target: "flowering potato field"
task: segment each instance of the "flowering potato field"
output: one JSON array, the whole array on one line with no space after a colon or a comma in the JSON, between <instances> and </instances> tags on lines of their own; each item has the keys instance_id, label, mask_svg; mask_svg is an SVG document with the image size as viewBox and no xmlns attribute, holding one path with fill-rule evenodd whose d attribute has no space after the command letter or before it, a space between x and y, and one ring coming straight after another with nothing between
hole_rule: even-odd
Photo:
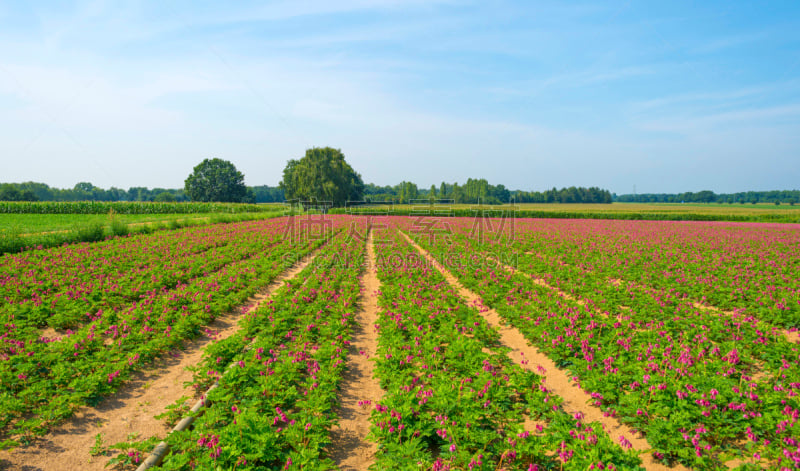
<instances>
[{"instance_id":1,"label":"flowering potato field","mask_svg":"<svg viewBox=\"0 0 800 471\"><path fill-rule=\"evenodd\" d=\"M113 448L126 450L112 461L122 469L142 465L156 439L164 441L168 453L151 463L163 469L355 469L339 458L369 442L374 446L354 468L507 470L588 469L790 469L799 466L800 354L796 329L800 324L800 229L791 225L624 221L327 216L321 233L301 224L305 217L213 225L12 254L0 257L0 441L0 468L21 464L23 455L77 413L114 397L132 376L204 332L215 317L240 311L235 331L206 345L187 388L203 401L191 426L168 434L140 436ZM268 297L254 304L252 297L302 259L307 262ZM355 397L343 392L345 375L350 388L372 380L380 385ZM369 299L377 299L374 325L358 323ZM352 347L357 330L374 340L375 350ZM355 358L369 357L371 368L355 368ZM186 398L174 397L176 412ZM380 289L366 289L373 277Z\"/></svg>"},{"instance_id":2,"label":"flowering potato field","mask_svg":"<svg viewBox=\"0 0 800 471\"><path fill-rule=\"evenodd\" d=\"M596 406L645 436L658 459L699 469L752 464L789 468L800 464L796 425L799 409L800 371L796 327L800 322L800 232L796 227L730 224L600 221L517 221L513 240L470 236L477 232L473 220L450 221L450 237L419 238L452 272L561 367L570 370ZM494 253L496 264L472 264L468 254Z\"/></svg>"},{"instance_id":3,"label":"flowering potato field","mask_svg":"<svg viewBox=\"0 0 800 471\"><path fill-rule=\"evenodd\" d=\"M531 465L564 462L578 470L610 462L621 468L637 468L638 458L613 442L598 423L585 423L580 415L570 416L559 407L560 398L551 393L539 376L512 363L507 356L508 348L499 344L497 332L489 327L476 308L466 304L437 272L422 260L417 252L395 234L393 243L381 247L378 270L382 285L380 302L384 309L379 323L380 341L376 372L386 390L373 416L373 436L382 446L376 460L381 469L401 469L419 466L426 469L529 469ZM399 267L392 261L400 258L408 262Z\"/></svg>"},{"instance_id":4,"label":"flowering potato field","mask_svg":"<svg viewBox=\"0 0 800 471\"><path fill-rule=\"evenodd\" d=\"M81 244L4 256L0 261L0 292L4 301L0 310L3 343L0 352L0 429L6 445L47 432L51 426L69 416L81 405L96 403L101 397L112 393L127 376L146 362L180 345L181 341L196 334L209 320L241 303L285 268L285 254L290 246L281 223L250 222L154 234L149 236L120 238L93 244ZM291 247L304 254L320 242Z\"/></svg>"}]
</instances>

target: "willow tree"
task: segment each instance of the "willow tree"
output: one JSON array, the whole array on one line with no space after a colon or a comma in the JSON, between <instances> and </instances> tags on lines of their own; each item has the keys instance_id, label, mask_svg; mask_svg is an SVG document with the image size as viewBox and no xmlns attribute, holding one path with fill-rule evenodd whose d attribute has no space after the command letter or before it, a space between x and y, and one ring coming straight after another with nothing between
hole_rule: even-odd
<instances>
[{"instance_id":1,"label":"willow tree","mask_svg":"<svg viewBox=\"0 0 800 471\"><path fill-rule=\"evenodd\" d=\"M357 201L362 199L364 190L364 184L360 175L345 161L345 157L341 150L328 147L320 148L316 147L307 150L305 156L298 160L289 160L283 172L283 179L279 185L284 191L286 200L313 200L320 202L328 202L335 206L342 206L348 201Z\"/></svg>"}]
</instances>

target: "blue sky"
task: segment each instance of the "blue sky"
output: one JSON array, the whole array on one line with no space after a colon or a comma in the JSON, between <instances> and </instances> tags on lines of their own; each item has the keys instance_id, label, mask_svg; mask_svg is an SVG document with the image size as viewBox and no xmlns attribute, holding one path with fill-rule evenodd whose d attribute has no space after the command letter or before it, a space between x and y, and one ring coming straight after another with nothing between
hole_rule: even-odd
<instances>
[{"instance_id":1,"label":"blue sky","mask_svg":"<svg viewBox=\"0 0 800 471\"><path fill-rule=\"evenodd\" d=\"M85 180L101 187L180 187L193 166L209 156L230 160L244 172L248 185L278 184L287 159L300 157L311 146L337 146L367 182L392 185L407 179L423 186L482 177L513 189L541 190L555 186L599 186L617 193L676 192L710 189L719 192L800 188L800 4L796 2L524 2L348 0L270 2L0 2L0 181L39 181L63 188Z\"/></svg>"}]
</instances>

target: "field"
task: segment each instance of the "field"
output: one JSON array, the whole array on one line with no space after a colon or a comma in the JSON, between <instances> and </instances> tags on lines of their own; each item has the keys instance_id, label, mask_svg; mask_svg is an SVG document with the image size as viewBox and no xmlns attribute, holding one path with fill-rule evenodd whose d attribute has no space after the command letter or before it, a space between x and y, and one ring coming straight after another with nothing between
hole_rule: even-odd
<instances>
[{"instance_id":1,"label":"field","mask_svg":"<svg viewBox=\"0 0 800 471\"><path fill-rule=\"evenodd\" d=\"M83 225L100 224L110 226L111 219L108 215L94 214L5 214L0 217L3 223L0 233L6 235L14 233L24 236L37 235L71 230L76 227ZM151 223L166 223L173 220L208 220L209 216L198 215L194 216L188 216L181 214L135 215L124 214L112 216L116 220L127 225L139 225Z\"/></svg>"},{"instance_id":2,"label":"field","mask_svg":"<svg viewBox=\"0 0 800 471\"><path fill-rule=\"evenodd\" d=\"M548 204L522 203L514 205L434 204L432 208L440 214L448 213L452 216L474 217L476 210L482 210L487 212L514 211L517 217L522 218L595 219L660 220L755 222L800 223L800 205L746 204L688 203L684 204L670 203L622 203L600 204ZM360 206L345 210L333 210L340 213L379 212L396 215L413 215L431 207L421 200L416 204L400 204L389 206Z\"/></svg>"},{"instance_id":3,"label":"field","mask_svg":"<svg viewBox=\"0 0 800 471\"><path fill-rule=\"evenodd\" d=\"M2 255L0 265L0 461L0 469L134 469L152 464L158 469L478 469L482 470L693 469L790 469L800 466L800 335L800 225L755 223L549 219L506 219L317 215L219 223Z\"/></svg>"},{"instance_id":4,"label":"field","mask_svg":"<svg viewBox=\"0 0 800 471\"><path fill-rule=\"evenodd\" d=\"M518 205L520 210L555 211L570 209L577 211L623 213L654 213L715 215L724 216L728 215L743 216L784 215L792 215L800 218L800 206L795 205L791 206L787 204L779 205L762 203L756 204L689 203L623 203L601 204L541 204L523 203Z\"/></svg>"},{"instance_id":5,"label":"field","mask_svg":"<svg viewBox=\"0 0 800 471\"><path fill-rule=\"evenodd\" d=\"M51 247L74 242L91 242L110 236L131 233L145 233L159 230L192 225L262 219L280 216L284 211L280 205L244 205L250 210L232 212L224 205L215 206L193 203L169 204L145 203L0 203L0 253L17 252L29 247ZM62 211L55 213L40 213L36 211L44 209Z\"/></svg>"}]
</instances>

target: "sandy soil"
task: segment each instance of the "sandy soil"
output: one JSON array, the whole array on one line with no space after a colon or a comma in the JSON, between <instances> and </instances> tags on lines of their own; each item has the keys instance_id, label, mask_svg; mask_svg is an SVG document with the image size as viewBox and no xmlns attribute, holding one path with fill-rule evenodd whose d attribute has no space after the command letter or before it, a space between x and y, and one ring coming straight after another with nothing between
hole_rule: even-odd
<instances>
[{"instance_id":1,"label":"sandy soil","mask_svg":"<svg viewBox=\"0 0 800 471\"><path fill-rule=\"evenodd\" d=\"M378 380L373 377L374 364L370 359L377 352L378 335L374 327L378 319L378 304L377 300L380 283L377 277L376 259L371 231L367 241L368 265L360 280L361 306L356 315L357 324L355 328L348 354L347 370L344 374L340 388L340 405L336 411L339 418L339 424L331 430L331 443L328 447L328 453L342 471L367 469L374 461L377 446L365 439L370 427L370 418L371 406L361 407L357 401L368 400L373 404L383 396Z\"/></svg>"},{"instance_id":2,"label":"sandy soil","mask_svg":"<svg viewBox=\"0 0 800 471\"><path fill-rule=\"evenodd\" d=\"M187 344L183 350L174 352L158 362L155 368L138 373L115 394L104 400L97 408L83 407L70 419L56 428L49 434L31 445L8 451L0 451L0 470L49 471L70 470L101 471L111 456L90 456L97 434L102 434L104 446L132 439L134 433L138 440L156 436L165 436L171 428L153 417L166 411L165 407L172 404L182 396L194 396L194 390L184 388L184 382L191 381L192 375L186 368L200 363L206 344L227 338L238 330L238 320L271 297L285 281L293 278L312 261L313 257L305 257L301 263L285 271L263 290L238 309L218 318L207 326L206 335Z\"/></svg>"},{"instance_id":3,"label":"sandy soil","mask_svg":"<svg viewBox=\"0 0 800 471\"><path fill-rule=\"evenodd\" d=\"M644 452L651 448L646 439L633 434L615 418L604 416L601 409L590 404L591 396L581 389L572 381L568 372L559 369L551 359L527 342L523 335L515 328L507 326L495 310L487 308L479 296L466 288L447 270L432 258L429 253L413 241L405 233L401 233L421 254L430 260L433 265L459 293L467 302L480 308L489 324L498 328L501 336L501 343L512 350L510 354L511 359L524 368L541 375L547 388L562 398L564 410L572 414L581 412L586 420L599 422L614 442L619 443L619 437L625 437L632 445L635 450L642 452L640 456L645 468L649 470L685 470L681 465L671 468L655 461L650 453ZM539 368L544 368L544 374Z\"/></svg>"}]
</instances>

